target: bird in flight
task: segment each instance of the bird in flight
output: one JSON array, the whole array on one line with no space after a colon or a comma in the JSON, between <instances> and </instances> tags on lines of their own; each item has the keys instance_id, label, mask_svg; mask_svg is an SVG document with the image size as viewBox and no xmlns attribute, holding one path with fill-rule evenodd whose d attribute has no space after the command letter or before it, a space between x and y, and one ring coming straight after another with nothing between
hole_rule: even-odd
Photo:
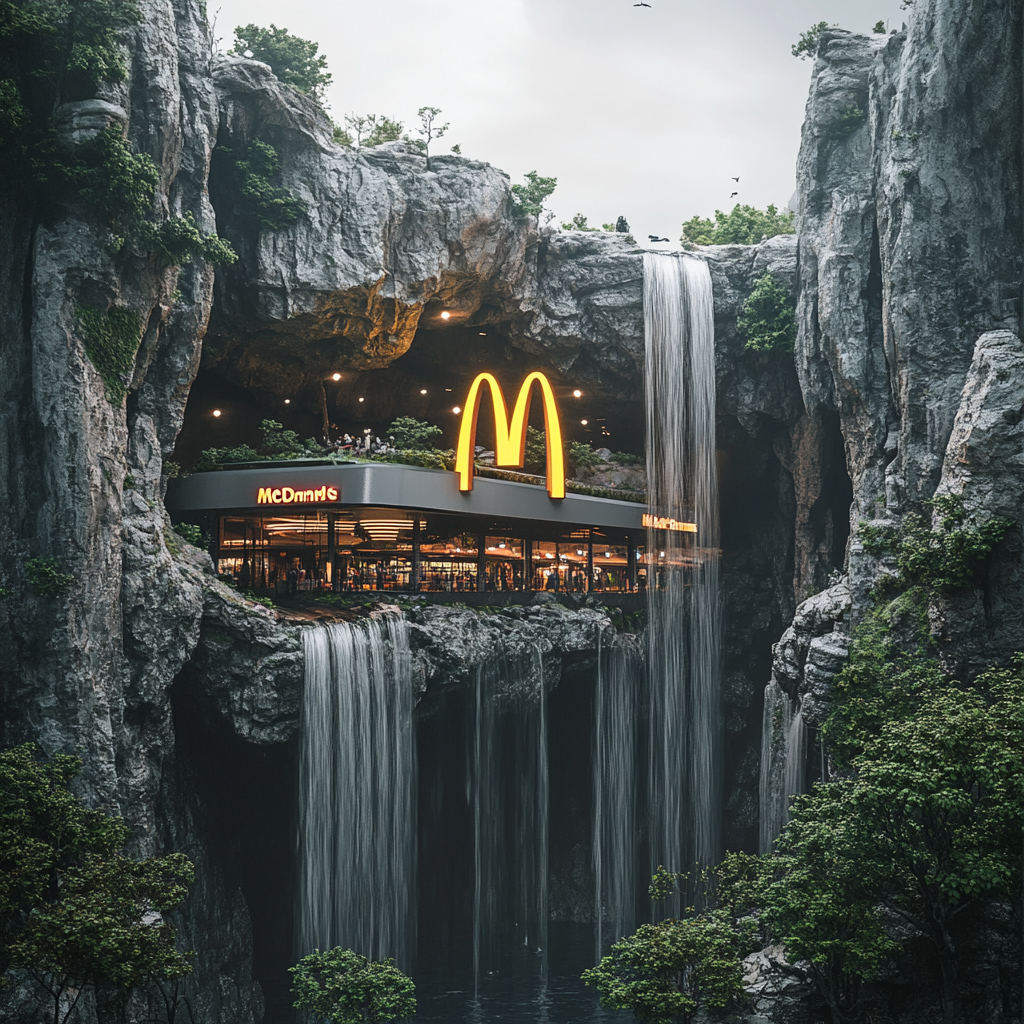
<instances>
[{"instance_id":1,"label":"bird in flight","mask_svg":"<svg viewBox=\"0 0 1024 1024\"><path fill-rule=\"evenodd\" d=\"M740 176L736 176L731 179L738 183L740 179Z\"/></svg>"},{"instance_id":2,"label":"bird in flight","mask_svg":"<svg viewBox=\"0 0 1024 1024\"><path fill-rule=\"evenodd\" d=\"M645 7L650 8L652 5L641 0L640 2L632 4L635 7Z\"/></svg>"},{"instance_id":3,"label":"bird in flight","mask_svg":"<svg viewBox=\"0 0 1024 1024\"><path fill-rule=\"evenodd\" d=\"M671 240L669 238L665 238L653 235L648 235L649 239L651 243L664 242L668 242Z\"/></svg>"},{"instance_id":4,"label":"bird in flight","mask_svg":"<svg viewBox=\"0 0 1024 1024\"><path fill-rule=\"evenodd\" d=\"M738 196L738 192L733 192L732 194L731 192L730 198L734 198L734 197Z\"/></svg>"}]
</instances>

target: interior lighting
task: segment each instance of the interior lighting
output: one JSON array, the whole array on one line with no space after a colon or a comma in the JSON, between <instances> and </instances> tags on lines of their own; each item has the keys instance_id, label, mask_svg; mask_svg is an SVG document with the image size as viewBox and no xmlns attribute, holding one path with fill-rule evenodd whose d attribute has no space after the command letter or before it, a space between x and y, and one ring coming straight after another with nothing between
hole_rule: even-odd
<instances>
[{"instance_id":1,"label":"interior lighting","mask_svg":"<svg viewBox=\"0 0 1024 1024\"><path fill-rule=\"evenodd\" d=\"M457 406L454 406L452 412L457 415L461 413L461 407Z\"/></svg>"},{"instance_id":2,"label":"interior lighting","mask_svg":"<svg viewBox=\"0 0 1024 1024\"><path fill-rule=\"evenodd\" d=\"M577 398L577 399L582 397L582 391L579 389L575 389L573 392L573 397Z\"/></svg>"},{"instance_id":3,"label":"interior lighting","mask_svg":"<svg viewBox=\"0 0 1024 1024\"><path fill-rule=\"evenodd\" d=\"M503 541L499 543L498 547L501 549L505 549L507 544Z\"/></svg>"},{"instance_id":4,"label":"interior lighting","mask_svg":"<svg viewBox=\"0 0 1024 1024\"><path fill-rule=\"evenodd\" d=\"M578 548L576 552L577 556L582 557L584 553L583 549Z\"/></svg>"},{"instance_id":5,"label":"interior lighting","mask_svg":"<svg viewBox=\"0 0 1024 1024\"><path fill-rule=\"evenodd\" d=\"M479 336L486 337L486 332L479 332Z\"/></svg>"},{"instance_id":6,"label":"interior lighting","mask_svg":"<svg viewBox=\"0 0 1024 1024\"><path fill-rule=\"evenodd\" d=\"M442 319L447 321L451 315L449 311L442 311L440 315Z\"/></svg>"},{"instance_id":7,"label":"interior lighting","mask_svg":"<svg viewBox=\"0 0 1024 1024\"><path fill-rule=\"evenodd\" d=\"M285 399L284 402L284 404L290 404L290 399Z\"/></svg>"},{"instance_id":8,"label":"interior lighting","mask_svg":"<svg viewBox=\"0 0 1024 1024\"><path fill-rule=\"evenodd\" d=\"M607 550L604 554L604 557L609 558L611 557L611 552Z\"/></svg>"},{"instance_id":9,"label":"interior lighting","mask_svg":"<svg viewBox=\"0 0 1024 1024\"><path fill-rule=\"evenodd\" d=\"M581 420L581 425L586 426L587 426L589 422L586 418Z\"/></svg>"},{"instance_id":10,"label":"interior lighting","mask_svg":"<svg viewBox=\"0 0 1024 1024\"><path fill-rule=\"evenodd\" d=\"M427 393L427 389L421 389L420 392L421 395L426 395Z\"/></svg>"},{"instance_id":11,"label":"interior lighting","mask_svg":"<svg viewBox=\"0 0 1024 1024\"><path fill-rule=\"evenodd\" d=\"M336 381L336 382L341 380L341 374L336 372L332 376L332 380Z\"/></svg>"},{"instance_id":12,"label":"interior lighting","mask_svg":"<svg viewBox=\"0 0 1024 1024\"><path fill-rule=\"evenodd\" d=\"M665 557L665 553L663 550L661 553L660 551L659 557L663 558Z\"/></svg>"},{"instance_id":13,"label":"interior lighting","mask_svg":"<svg viewBox=\"0 0 1024 1024\"><path fill-rule=\"evenodd\" d=\"M549 559L554 559L554 557L555 557L553 553L546 553L545 557Z\"/></svg>"},{"instance_id":14,"label":"interior lighting","mask_svg":"<svg viewBox=\"0 0 1024 1024\"><path fill-rule=\"evenodd\" d=\"M219 418L222 414L221 410L220 409L217 409L213 410L212 415Z\"/></svg>"},{"instance_id":15,"label":"interior lighting","mask_svg":"<svg viewBox=\"0 0 1024 1024\"><path fill-rule=\"evenodd\" d=\"M358 399L359 403L363 403L365 400L365 398L361 397Z\"/></svg>"}]
</instances>

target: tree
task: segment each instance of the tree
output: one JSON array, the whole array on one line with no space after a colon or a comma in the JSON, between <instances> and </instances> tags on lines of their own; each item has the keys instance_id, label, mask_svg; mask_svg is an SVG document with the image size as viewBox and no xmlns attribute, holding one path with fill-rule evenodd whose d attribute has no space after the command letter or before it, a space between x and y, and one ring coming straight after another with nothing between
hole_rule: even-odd
<instances>
[{"instance_id":1,"label":"tree","mask_svg":"<svg viewBox=\"0 0 1024 1024\"><path fill-rule=\"evenodd\" d=\"M595 232L600 229L588 227L587 217L581 213L577 213L570 221L561 225L562 229L568 231L574 231ZM611 230L606 224L605 230Z\"/></svg>"},{"instance_id":2,"label":"tree","mask_svg":"<svg viewBox=\"0 0 1024 1024\"><path fill-rule=\"evenodd\" d=\"M779 214L775 205L769 205L764 212L750 206L737 204L729 214L715 210L715 221L695 216L683 224L682 243L689 247L696 245L755 244L766 238L770 238L780 234L791 234L795 232L793 212Z\"/></svg>"},{"instance_id":3,"label":"tree","mask_svg":"<svg viewBox=\"0 0 1024 1024\"><path fill-rule=\"evenodd\" d=\"M541 474L545 472L547 463L546 444L546 432L528 425L524 453L524 463L523 467L527 472Z\"/></svg>"},{"instance_id":4,"label":"tree","mask_svg":"<svg viewBox=\"0 0 1024 1024\"><path fill-rule=\"evenodd\" d=\"M336 126L336 140L340 144L362 148L370 148L387 142L396 141L402 137L403 123L383 115L357 115L351 114L344 116L345 129Z\"/></svg>"},{"instance_id":5,"label":"tree","mask_svg":"<svg viewBox=\"0 0 1024 1024\"><path fill-rule=\"evenodd\" d=\"M160 916L180 904L192 879L192 866L180 853L136 863L119 852L128 835L122 820L83 807L69 788L82 763L62 754L45 760L31 743L0 752L0 966L25 968L52 998L54 1024L69 1019L86 986L95 987L100 1002L122 1002L132 988L154 979L179 977L189 972L188 955L176 952L174 933ZM78 991L62 1014L61 1003L70 988Z\"/></svg>"},{"instance_id":6,"label":"tree","mask_svg":"<svg viewBox=\"0 0 1024 1024\"><path fill-rule=\"evenodd\" d=\"M877 913L878 897L886 881L883 866L874 855L871 834L858 819L855 785L847 781L816 787L813 795L796 798L791 819L777 842L778 853L768 859L768 872L776 879L764 888L760 902L766 922L784 943L790 960L808 960L813 984L830 1009L835 1024L851 1024L859 1019L862 982L873 977L895 946L887 937Z\"/></svg>"},{"instance_id":7,"label":"tree","mask_svg":"<svg viewBox=\"0 0 1024 1024\"><path fill-rule=\"evenodd\" d=\"M441 428L423 421L418 420L412 417L399 417L387 429L386 436L392 439L394 447L399 450L427 450L435 447L434 439L440 436L443 432Z\"/></svg>"},{"instance_id":8,"label":"tree","mask_svg":"<svg viewBox=\"0 0 1024 1024\"><path fill-rule=\"evenodd\" d=\"M669 919L656 924L643 924L634 935L621 939L598 965L583 973L584 982L598 990L602 1007L612 1010L630 1010L641 1024L687 1024L700 1008L723 1009L742 991L742 971L734 946L734 937L726 916L717 910L683 920Z\"/></svg>"},{"instance_id":9,"label":"tree","mask_svg":"<svg viewBox=\"0 0 1024 1024\"><path fill-rule=\"evenodd\" d=\"M522 216L540 216L544 209L543 205L545 201L553 192L557 185L557 178L552 177L548 178L539 176L535 170L523 175L526 180L526 185L516 184L511 186L511 197L513 205Z\"/></svg>"},{"instance_id":10,"label":"tree","mask_svg":"<svg viewBox=\"0 0 1024 1024\"><path fill-rule=\"evenodd\" d=\"M431 141L443 137L449 127L448 123L439 126L434 123L441 112L440 108L429 106L423 106L418 109L417 113L420 120L420 127L414 130L423 138L415 141L416 145L423 150L426 158L426 166L429 171L430 163L429 150Z\"/></svg>"},{"instance_id":11,"label":"tree","mask_svg":"<svg viewBox=\"0 0 1024 1024\"><path fill-rule=\"evenodd\" d=\"M818 51L822 32L830 27L826 21L821 21L800 35L797 43L792 45L791 50L792 55L803 60L809 57L815 57Z\"/></svg>"},{"instance_id":12,"label":"tree","mask_svg":"<svg viewBox=\"0 0 1024 1024\"><path fill-rule=\"evenodd\" d=\"M318 55L319 44L290 34L288 30L271 24L269 29L250 24L235 28L235 42L229 53L247 56L268 64L279 80L313 96L318 102L322 102L324 93L333 76L326 71L327 63L326 55Z\"/></svg>"},{"instance_id":13,"label":"tree","mask_svg":"<svg viewBox=\"0 0 1024 1024\"><path fill-rule=\"evenodd\" d=\"M872 32L875 34L886 34L886 25L883 20L879 20L873 27Z\"/></svg>"},{"instance_id":14,"label":"tree","mask_svg":"<svg viewBox=\"0 0 1024 1024\"><path fill-rule=\"evenodd\" d=\"M789 295L770 273L765 273L756 283L737 321L737 328L746 338L744 349L761 352L781 351L788 352L793 350L796 336L796 323L793 305Z\"/></svg>"},{"instance_id":15,"label":"tree","mask_svg":"<svg viewBox=\"0 0 1024 1024\"><path fill-rule=\"evenodd\" d=\"M602 459L593 449L589 442L583 442L573 441L569 443L568 460L574 471L589 467L593 467L602 464Z\"/></svg>"},{"instance_id":16,"label":"tree","mask_svg":"<svg viewBox=\"0 0 1024 1024\"><path fill-rule=\"evenodd\" d=\"M265 418L260 425L263 442L261 450L267 456L278 459L301 458L320 454L320 447L314 439L300 441L297 432L285 429L281 423Z\"/></svg>"},{"instance_id":17,"label":"tree","mask_svg":"<svg viewBox=\"0 0 1024 1024\"><path fill-rule=\"evenodd\" d=\"M334 1024L382 1024L411 1017L416 1012L415 985L396 965L394 960L372 961L352 951L336 947L324 952L316 951L301 959L297 965L289 969L293 976L292 991L296 998L294 1006L311 1014L316 1020Z\"/></svg>"}]
</instances>

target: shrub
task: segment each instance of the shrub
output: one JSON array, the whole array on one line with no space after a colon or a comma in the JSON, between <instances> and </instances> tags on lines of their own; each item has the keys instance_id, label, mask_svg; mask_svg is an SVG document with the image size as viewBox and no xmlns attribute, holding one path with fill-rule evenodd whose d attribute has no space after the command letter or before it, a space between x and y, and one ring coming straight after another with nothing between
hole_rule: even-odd
<instances>
[{"instance_id":1,"label":"shrub","mask_svg":"<svg viewBox=\"0 0 1024 1024\"><path fill-rule=\"evenodd\" d=\"M318 53L319 44L290 34L288 30L271 24L269 29L250 24L235 28L235 41L229 53L248 56L269 65L278 80L313 96L321 102L325 90L332 80L332 76L327 70L327 57Z\"/></svg>"},{"instance_id":2,"label":"shrub","mask_svg":"<svg viewBox=\"0 0 1024 1024\"><path fill-rule=\"evenodd\" d=\"M577 213L569 222L560 224L563 230L570 231L597 232L598 228L589 227L587 217L581 213ZM603 230L614 230L614 226L605 225Z\"/></svg>"},{"instance_id":3,"label":"shrub","mask_svg":"<svg viewBox=\"0 0 1024 1024\"><path fill-rule=\"evenodd\" d=\"M821 21L800 35L797 43L792 45L791 50L792 55L803 60L808 57L815 58L819 48L822 32L830 27L826 21Z\"/></svg>"},{"instance_id":4,"label":"shrub","mask_svg":"<svg viewBox=\"0 0 1024 1024\"><path fill-rule=\"evenodd\" d=\"M769 272L758 279L737 321L737 327L745 337L745 349L759 352L792 351L796 335L796 324L793 304L788 294Z\"/></svg>"},{"instance_id":5,"label":"shrub","mask_svg":"<svg viewBox=\"0 0 1024 1024\"><path fill-rule=\"evenodd\" d=\"M196 224L191 213L187 213L182 217L175 217L161 223L144 222L140 225L136 235L140 247L145 251L153 253L161 267L177 266L199 257L213 263L230 264L236 262L238 257L230 243L219 238L216 233L204 236Z\"/></svg>"},{"instance_id":6,"label":"shrub","mask_svg":"<svg viewBox=\"0 0 1024 1024\"><path fill-rule=\"evenodd\" d=\"M79 307L76 311L84 336L84 345L86 353L104 382L106 395L112 405L119 406L125 397L126 389L125 379L132 368L141 339L142 327L141 317L130 309L120 306L113 306L104 314L89 308Z\"/></svg>"},{"instance_id":7,"label":"shrub","mask_svg":"<svg viewBox=\"0 0 1024 1024\"><path fill-rule=\"evenodd\" d=\"M832 124L829 129L829 134L832 138L839 139L845 138L854 133L867 120L867 113L855 105L845 109L837 121Z\"/></svg>"},{"instance_id":8,"label":"shrub","mask_svg":"<svg viewBox=\"0 0 1024 1024\"><path fill-rule=\"evenodd\" d=\"M696 216L684 223L681 241L684 245L756 244L764 237L770 238L780 234L791 234L795 232L793 212L779 214L775 205L769 205L764 212L750 206L737 204L729 214L716 210L714 221Z\"/></svg>"},{"instance_id":9,"label":"shrub","mask_svg":"<svg viewBox=\"0 0 1024 1024\"><path fill-rule=\"evenodd\" d=\"M149 155L133 153L120 128L112 126L64 152L57 165L68 185L84 200L96 206L108 220L121 223L139 218L151 208L155 186L159 180L158 170Z\"/></svg>"},{"instance_id":10,"label":"shrub","mask_svg":"<svg viewBox=\"0 0 1024 1024\"><path fill-rule=\"evenodd\" d=\"M292 991L296 998L294 1006L329 1024L382 1024L411 1017L416 1011L415 987L411 979L396 967L393 959L373 961L352 951L336 947L324 952L317 951L302 958L297 965L289 969L293 976Z\"/></svg>"},{"instance_id":11,"label":"shrub","mask_svg":"<svg viewBox=\"0 0 1024 1024\"><path fill-rule=\"evenodd\" d=\"M589 443L573 441L569 443L568 460L570 464L575 470L592 467L602 464L602 459L598 456Z\"/></svg>"},{"instance_id":12,"label":"shrub","mask_svg":"<svg viewBox=\"0 0 1024 1024\"><path fill-rule=\"evenodd\" d=\"M174 526L174 531L188 543L197 548L206 550L210 545L211 538L208 533L204 532L198 525L186 523L179 523Z\"/></svg>"},{"instance_id":13,"label":"shrub","mask_svg":"<svg viewBox=\"0 0 1024 1024\"><path fill-rule=\"evenodd\" d=\"M280 159L274 147L258 138L246 146L236 149L225 146L219 147L220 154L229 161L229 174L235 189L238 207L243 216L255 221L263 228L279 230L295 222L305 209L305 204L293 196L287 188L274 185L271 180L280 172Z\"/></svg>"},{"instance_id":14,"label":"shrub","mask_svg":"<svg viewBox=\"0 0 1024 1024\"><path fill-rule=\"evenodd\" d=\"M427 450L435 447L434 439L441 436L443 432L440 427L407 416L398 418L387 428L386 436L391 439L394 447L400 450Z\"/></svg>"},{"instance_id":15,"label":"shrub","mask_svg":"<svg viewBox=\"0 0 1024 1024\"><path fill-rule=\"evenodd\" d=\"M54 556L32 558L27 560L24 567L26 579L31 589L40 596L59 598L65 595L71 588L75 581L74 576L63 572L58 561Z\"/></svg>"}]
</instances>

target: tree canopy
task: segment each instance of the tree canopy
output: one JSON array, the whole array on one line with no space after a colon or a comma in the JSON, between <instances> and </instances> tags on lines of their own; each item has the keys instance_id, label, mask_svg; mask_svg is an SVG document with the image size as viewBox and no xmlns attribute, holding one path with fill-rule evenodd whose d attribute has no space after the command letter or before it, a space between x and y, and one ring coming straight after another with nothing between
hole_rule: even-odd
<instances>
[{"instance_id":1,"label":"tree canopy","mask_svg":"<svg viewBox=\"0 0 1024 1024\"><path fill-rule=\"evenodd\" d=\"M745 339L745 349L761 352L780 351L792 351L795 343L796 325L793 302L787 292L769 272L758 279L737 320L737 327Z\"/></svg>"},{"instance_id":2,"label":"tree canopy","mask_svg":"<svg viewBox=\"0 0 1024 1024\"><path fill-rule=\"evenodd\" d=\"M327 57L318 53L319 43L293 35L285 28L280 28L272 24L267 29L250 23L235 28L235 41L229 53L247 56L268 64L280 81L311 95L319 101L323 100L324 93L333 76L327 71Z\"/></svg>"},{"instance_id":3,"label":"tree canopy","mask_svg":"<svg viewBox=\"0 0 1024 1024\"><path fill-rule=\"evenodd\" d=\"M780 234L791 234L795 232L793 212L779 213L775 205L770 205L763 211L747 205L736 204L728 214L716 209L714 221L696 215L683 224L681 242L685 245L756 244L766 237L770 238Z\"/></svg>"}]
</instances>

